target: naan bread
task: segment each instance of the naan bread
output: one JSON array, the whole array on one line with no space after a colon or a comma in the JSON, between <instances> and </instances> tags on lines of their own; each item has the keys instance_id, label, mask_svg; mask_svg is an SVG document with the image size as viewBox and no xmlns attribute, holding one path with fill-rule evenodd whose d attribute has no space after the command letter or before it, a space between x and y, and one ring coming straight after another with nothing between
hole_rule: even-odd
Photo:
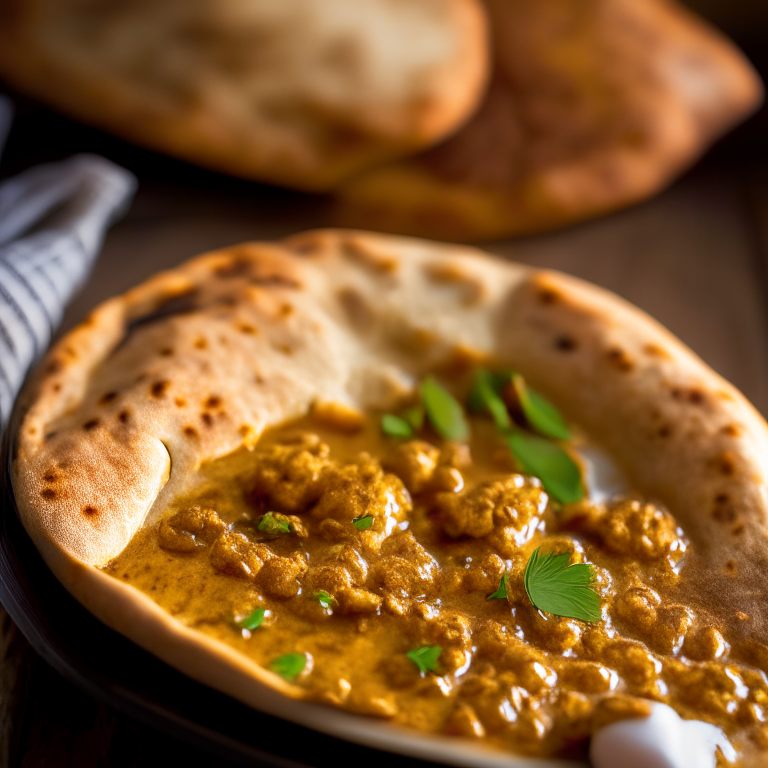
<instances>
[{"instance_id":1,"label":"naan bread","mask_svg":"<svg viewBox=\"0 0 768 768\"><path fill-rule=\"evenodd\" d=\"M265 428L304 414L318 401L343 403L355 408L386 407L429 371L466 356L484 356L517 369L609 450L642 492L667 504L692 540L701 564L694 588L742 640L768 637L765 580L768 562L768 426L743 396L652 319L609 292L558 273L537 271L466 248L357 232L319 231L274 244L247 244L204 255L101 305L49 353L29 387L13 465L14 489L23 523L60 581L98 617L180 670L255 707L281 706L268 687L299 698L301 689L277 678L225 645L175 621L144 594L96 569L118 555L141 525L156 520L170 501L188 488L200 463L252 443Z\"/></svg>"},{"instance_id":2,"label":"naan bread","mask_svg":"<svg viewBox=\"0 0 768 768\"><path fill-rule=\"evenodd\" d=\"M484 11L476 0L181 0L118 2L108 0L5 0L0 6L0 76L13 86L73 116L139 144L228 174L310 190L327 188L354 173L431 145L467 118L479 100L488 69Z\"/></svg>"},{"instance_id":3,"label":"naan bread","mask_svg":"<svg viewBox=\"0 0 768 768\"><path fill-rule=\"evenodd\" d=\"M363 174L340 189L336 219L341 224L449 240L474 241L525 234L564 225L632 204L661 190L717 137L757 107L762 95L760 81L749 63L726 39L669 0L485 0L491 22L495 64L490 88L481 107L467 125L441 145L422 154Z\"/></svg>"}]
</instances>

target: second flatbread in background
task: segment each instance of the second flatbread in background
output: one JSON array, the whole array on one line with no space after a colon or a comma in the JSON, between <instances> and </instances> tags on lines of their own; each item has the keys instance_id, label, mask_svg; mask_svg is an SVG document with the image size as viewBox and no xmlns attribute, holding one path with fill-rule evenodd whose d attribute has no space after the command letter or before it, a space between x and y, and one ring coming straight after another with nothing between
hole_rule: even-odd
<instances>
[{"instance_id":1,"label":"second flatbread in background","mask_svg":"<svg viewBox=\"0 0 768 768\"><path fill-rule=\"evenodd\" d=\"M448 141L422 155L369 172L340 189L336 223L448 240L475 241L532 233L564 225L632 204L659 191L700 154L717 137L756 108L762 96L760 80L746 59L729 41L688 12L665 0L484 0L490 15L496 68L486 100L471 121Z\"/></svg>"},{"instance_id":2,"label":"second flatbread in background","mask_svg":"<svg viewBox=\"0 0 768 768\"><path fill-rule=\"evenodd\" d=\"M108 0L1 0L0 5L0 79L74 117L114 133L127 140L225 173L309 190L330 187L354 173L427 147L442 138L468 117L481 99L488 68L485 14L477 0L137 0L125 3Z\"/></svg>"}]
</instances>

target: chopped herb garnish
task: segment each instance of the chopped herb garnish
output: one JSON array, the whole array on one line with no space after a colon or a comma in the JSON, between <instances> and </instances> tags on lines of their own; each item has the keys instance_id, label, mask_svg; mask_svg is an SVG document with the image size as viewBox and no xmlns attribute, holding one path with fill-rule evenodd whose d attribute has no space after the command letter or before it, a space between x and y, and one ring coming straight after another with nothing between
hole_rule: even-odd
<instances>
[{"instance_id":1,"label":"chopped herb garnish","mask_svg":"<svg viewBox=\"0 0 768 768\"><path fill-rule=\"evenodd\" d=\"M420 391L427 418L440 437L447 440L463 441L469 436L469 426L461 405L433 376L429 376L421 382Z\"/></svg>"},{"instance_id":2,"label":"chopped herb garnish","mask_svg":"<svg viewBox=\"0 0 768 768\"><path fill-rule=\"evenodd\" d=\"M298 677L305 668L307 663L307 659L305 654L293 653L281 656L272 661L270 665L271 670L286 680L292 682Z\"/></svg>"},{"instance_id":3,"label":"chopped herb garnish","mask_svg":"<svg viewBox=\"0 0 768 768\"><path fill-rule=\"evenodd\" d=\"M259 521L257 528L260 531L269 535L277 536L290 533L292 529L290 521L284 518L278 516L272 512L266 512Z\"/></svg>"},{"instance_id":4,"label":"chopped herb garnish","mask_svg":"<svg viewBox=\"0 0 768 768\"><path fill-rule=\"evenodd\" d=\"M403 413L403 418L408 422L415 432L421 430L424 424L425 414L425 410L423 404L419 404L406 409Z\"/></svg>"},{"instance_id":5,"label":"chopped herb garnish","mask_svg":"<svg viewBox=\"0 0 768 768\"><path fill-rule=\"evenodd\" d=\"M352 521L352 523L357 530L362 531L370 529L372 527L374 520L374 516L370 514L367 514L362 516L354 518Z\"/></svg>"},{"instance_id":6,"label":"chopped herb garnish","mask_svg":"<svg viewBox=\"0 0 768 768\"><path fill-rule=\"evenodd\" d=\"M437 662L442 650L442 646L425 646L409 651L406 655L418 668L422 675L428 672L436 672L437 668Z\"/></svg>"},{"instance_id":7,"label":"chopped herb garnish","mask_svg":"<svg viewBox=\"0 0 768 768\"><path fill-rule=\"evenodd\" d=\"M322 607L327 609L332 607L336 600L331 594L324 590L321 590L316 593L315 598L318 601Z\"/></svg>"},{"instance_id":8,"label":"chopped herb garnish","mask_svg":"<svg viewBox=\"0 0 768 768\"><path fill-rule=\"evenodd\" d=\"M251 614L236 622L238 626L244 629L252 631L261 626L264 620L266 613L266 609L262 608L256 608Z\"/></svg>"},{"instance_id":9,"label":"chopped herb garnish","mask_svg":"<svg viewBox=\"0 0 768 768\"><path fill-rule=\"evenodd\" d=\"M526 591L531 602L537 609L560 616L573 618L587 622L598 622L601 618L600 596L594 589L595 574L593 566L587 563L577 563L569 565L570 557L568 553L556 555L549 553L540 556L538 547L528 561L524 574L524 583Z\"/></svg>"},{"instance_id":10,"label":"chopped herb garnish","mask_svg":"<svg viewBox=\"0 0 768 768\"><path fill-rule=\"evenodd\" d=\"M584 497L585 492L579 467L566 451L556 443L543 437L527 434L519 430L514 430L506 435L507 444L524 471L539 478L548 494L558 501L565 504L577 501Z\"/></svg>"},{"instance_id":11,"label":"chopped herb garnish","mask_svg":"<svg viewBox=\"0 0 768 768\"><path fill-rule=\"evenodd\" d=\"M410 423L403 418L392 414L384 414L381 419L381 427L384 434L391 437L402 438L410 438L413 434L413 428Z\"/></svg>"},{"instance_id":12,"label":"chopped herb garnish","mask_svg":"<svg viewBox=\"0 0 768 768\"><path fill-rule=\"evenodd\" d=\"M487 596L487 600L504 599L509 599L509 575L506 573L501 577L498 589L494 592L488 595Z\"/></svg>"},{"instance_id":13,"label":"chopped herb garnish","mask_svg":"<svg viewBox=\"0 0 768 768\"><path fill-rule=\"evenodd\" d=\"M485 369L478 369L475 374L468 402L470 409L476 412L486 410L490 413L499 429L505 431L512 428L512 424L507 407L499 393L503 385L502 380Z\"/></svg>"},{"instance_id":14,"label":"chopped herb garnish","mask_svg":"<svg viewBox=\"0 0 768 768\"><path fill-rule=\"evenodd\" d=\"M562 416L556 408L544 397L527 387L524 378L516 372L512 377L512 383L524 415L532 428L541 434L550 437L568 441L571 437L571 433Z\"/></svg>"},{"instance_id":15,"label":"chopped herb garnish","mask_svg":"<svg viewBox=\"0 0 768 768\"><path fill-rule=\"evenodd\" d=\"M485 400L478 386L479 383L488 383L495 394L501 395L505 388L510 382L514 372L508 369L504 369L499 371L490 371L486 369L478 369L475 374L470 392L467 399L467 407L471 413L479 413L485 410L486 406Z\"/></svg>"}]
</instances>

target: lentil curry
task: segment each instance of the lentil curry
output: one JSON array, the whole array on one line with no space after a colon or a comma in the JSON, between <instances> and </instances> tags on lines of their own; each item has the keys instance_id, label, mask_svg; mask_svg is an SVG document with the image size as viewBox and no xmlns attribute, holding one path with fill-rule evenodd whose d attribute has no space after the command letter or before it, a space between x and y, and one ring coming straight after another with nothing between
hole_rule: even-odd
<instances>
[{"instance_id":1,"label":"lentil curry","mask_svg":"<svg viewBox=\"0 0 768 768\"><path fill-rule=\"evenodd\" d=\"M713 722L743 752L768 748L766 661L768 646L732 642L728 631L684 587L692 553L683 531L666 509L634 498L560 505L549 496L537 478L522 474L489 420L472 418L471 438L465 443L446 441L429 432L412 439L385 437L372 414L358 423L311 416L264 432L257 446L202 465L194 489L176 501L159 522L144 528L104 570L148 595L178 621L223 642L299 686L307 699L386 719L425 731L479 739L519 754L583 757L590 734L610 721L647 716L652 701L668 703L685 718ZM602 620L592 623L538 611L527 597L523 571L536 548L592 564L602 609Z\"/></svg>"}]
</instances>

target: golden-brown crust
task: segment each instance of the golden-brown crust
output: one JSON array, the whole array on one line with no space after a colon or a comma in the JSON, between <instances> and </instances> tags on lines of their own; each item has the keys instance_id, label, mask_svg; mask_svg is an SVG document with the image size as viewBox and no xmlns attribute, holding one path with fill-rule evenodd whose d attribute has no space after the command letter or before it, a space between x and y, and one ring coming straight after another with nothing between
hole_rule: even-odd
<instances>
[{"instance_id":1,"label":"golden-brown crust","mask_svg":"<svg viewBox=\"0 0 768 768\"><path fill-rule=\"evenodd\" d=\"M494 73L485 100L465 127L442 144L418 156L378 168L350 181L337 194L336 220L341 224L448 240L469 242L526 234L572 223L635 203L659 191L703 152L710 143L757 107L763 94L759 78L747 60L729 41L688 12L667 0L519 0L486 0L495 48Z\"/></svg>"},{"instance_id":2,"label":"golden-brown crust","mask_svg":"<svg viewBox=\"0 0 768 768\"><path fill-rule=\"evenodd\" d=\"M218 0L181 0L165 2L112 3L107 0L6 0L0 14L0 76L10 84L68 114L144 146L232 175L312 190L328 188L356 172L424 148L448 134L469 116L482 94L488 68L485 15L477 0L415 0L406 4L380 0L362 5L344 0L330 0L319 6L311 0L274 4L257 0L225 3ZM408 39L420 39L421 45L402 45Z\"/></svg>"},{"instance_id":3,"label":"golden-brown crust","mask_svg":"<svg viewBox=\"0 0 768 768\"><path fill-rule=\"evenodd\" d=\"M717 375L663 327L608 292L560 274L542 272L534 276L507 306L503 326L529 329L522 344L510 335L503 357L513 359L578 421L586 425L628 472L643 493L668 505L695 545L701 563L695 590L697 597L709 603L723 620L733 624L744 637L768 637L768 613L761 606L765 599L762 575L768 567L768 430L763 419L734 387ZM736 620L738 612L748 617Z\"/></svg>"},{"instance_id":4,"label":"golden-brown crust","mask_svg":"<svg viewBox=\"0 0 768 768\"><path fill-rule=\"evenodd\" d=\"M279 244L247 244L204 255L97 308L86 323L61 340L43 363L27 394L31 404L21 425L14 468L14 489L23 521L53 570L73 594L104 621L192 676L258 707L269 698L260 684L277 685L277 679L178 623L133 589L110 579L96 569L122 549L148 513L153 520L185 487L199 463L253 441L264 428L307 412L314 402L336 402L359 408L385 405L425 373L466 352L515 367L613 453L643 493L667 503L693 541L704 568L694 587L725 622L741 611L738 630L745 639L767 636L763 571L768 565L768 426L745 399L660 325L613 294L558 273L536 271L465 248L359 232L326 230L295 236ZM57 468L54 496L41 502L40 492L52 467ZM98 528L89 516L70 513L98 498ZM117 477L129 455L134 463L127 484ZM92 472L97 460L116 471ZM301 694L280 683L285 693Z\"/></svg>"}]
</instances>

